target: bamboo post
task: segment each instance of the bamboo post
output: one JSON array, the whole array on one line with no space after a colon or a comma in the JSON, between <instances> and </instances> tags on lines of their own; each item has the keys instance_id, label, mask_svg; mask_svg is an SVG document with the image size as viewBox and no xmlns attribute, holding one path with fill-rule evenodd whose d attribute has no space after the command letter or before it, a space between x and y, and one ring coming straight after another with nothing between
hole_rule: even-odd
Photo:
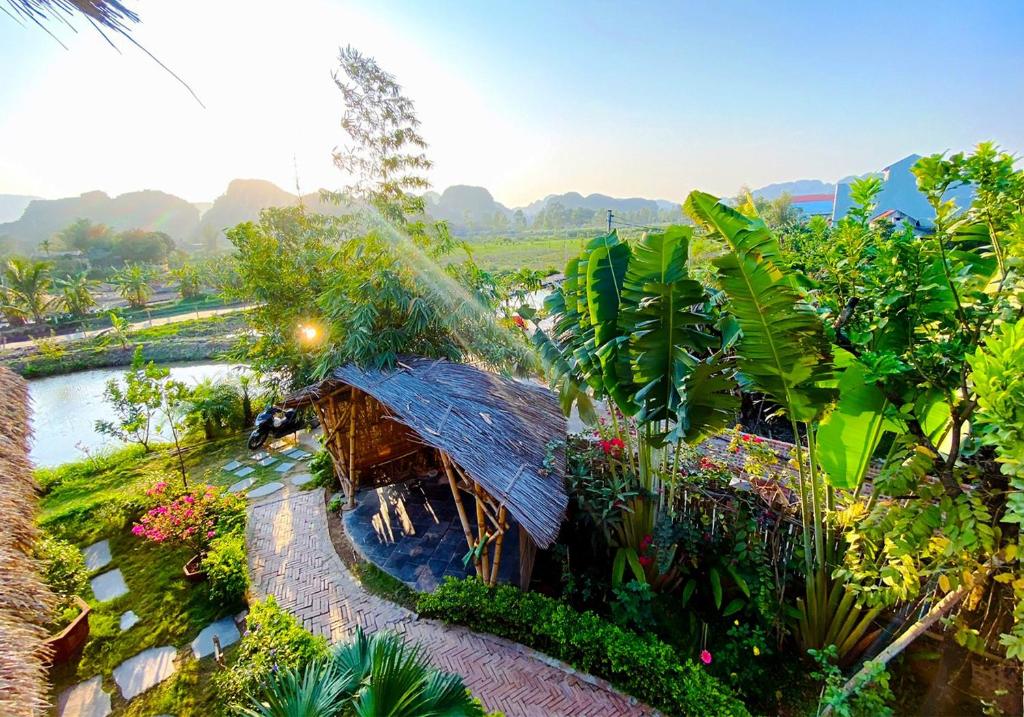
<instances>
[{"instance_id":1,"label":"bamboo post","mask_svg":"<svg viewBox=\"0 0 1024 717\"><path fill-rule=\"evenodd\" d=\"M474 490L479 544L483 544L486 539L485 535L486 531L486 522L483 503L483 498L481 494L481 488L477 482L473 483ZM488 549L486 546L481 550L479 559L480 567L485 583L488 582L489 572L489 564Z\"/></svg>"},{"instance_id":2,"label":"bamboo post","mask_svg":"<svg viewBox=\"0 0 1024 717\"><path fill-rule=\"evenodd\" d=\"M447 456L444 452L439 451L443 467L445 471L453 496L462 526L469 550L473 550L474 546L471 527L451 465ZM474 566L477 572L477 576L483 578L479 563L474 560Z\"/></svg>"},{"instance_id":3,"label":"bamboo post","mask_svg":"<svg viewBox=\"0 0 1024 717\"><path fill-rule=\"evenodd\" d=\"M502 554L503 541L506 527L506 509L504 505L501 505L498 516L498 523L499 531L494 550L494 560L489 583L492 587L497 583Z\"/></svg>"},{"instance_id":4,"label":"bamboo post","mask_svg":"<svg viewBox=\"0 0 1024 717\"><path fill-rule=\"evenodd\" d=\"M348 507L352 509L355 505L355 495L357 488L357 478L355 474L354 463L355 421L356 410L355 395L349 406L349 448L348 452L349 466L349 479L350 487L348 499Z\"/></svg>"}]
</instances>

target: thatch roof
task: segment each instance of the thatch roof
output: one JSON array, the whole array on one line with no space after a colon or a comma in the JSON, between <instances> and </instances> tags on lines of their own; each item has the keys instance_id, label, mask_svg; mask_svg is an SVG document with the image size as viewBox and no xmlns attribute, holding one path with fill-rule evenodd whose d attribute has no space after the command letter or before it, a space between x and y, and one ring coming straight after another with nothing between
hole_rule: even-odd
<instances>
[{"instance_id":1,"label":"thatch roof","mask_svg":"<svg viewBox=\"0 0 1024 717\"><path fill-rule=\"evenodd\" d=\"M53 598L38 576L31 554L38 534L35 524L37 488L32 476L28 455L29 431L26 382L6 369L0 366L0 394L4 399L0 404L0 524L3 528L0 532L0 660L0 714L9 715L35 714L42 711L47 702L47 689L40 647L47 634L42 626L48 618Z\"/></svg>"},{"instance_id":2,"label":"thatch roof","mask_svg":"<svg viewBox=\"0 0 1024 717\"><path fill-rule=\"evenodd\" d=\"M548 547L557 537L569 501L564 484L566 423L556 397L546 388L502 377L466 364L455 364L442 359L402 358L394 370L363 368L351 364L335 369L328 379L289 396L284 404L294 407L314 402L347 384L370 395L388 408L392 419L409 427L423 444L442 450L492 496L506 505L508 511L540 547Z\"/></svg>"}]
</instances>

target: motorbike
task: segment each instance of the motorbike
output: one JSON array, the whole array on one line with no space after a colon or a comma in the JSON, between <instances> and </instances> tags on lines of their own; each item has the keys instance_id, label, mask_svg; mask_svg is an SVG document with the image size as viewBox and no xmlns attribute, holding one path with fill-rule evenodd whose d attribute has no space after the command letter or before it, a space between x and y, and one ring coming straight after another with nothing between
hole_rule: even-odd
<instances>
[{"instance_id":1,"label":"motorbike","mask_svg":"<svg viewBox=\"0 0 1024 717\"><path fill-rule=\"evenodd\" d=\"M276 438L297 432L301 427L298 417L298 411L294 409L283 410L271 405L257 415L253 429L248 440L248 447L253 450L260 447L271 434Z\"/></svg>"}]
</instances>

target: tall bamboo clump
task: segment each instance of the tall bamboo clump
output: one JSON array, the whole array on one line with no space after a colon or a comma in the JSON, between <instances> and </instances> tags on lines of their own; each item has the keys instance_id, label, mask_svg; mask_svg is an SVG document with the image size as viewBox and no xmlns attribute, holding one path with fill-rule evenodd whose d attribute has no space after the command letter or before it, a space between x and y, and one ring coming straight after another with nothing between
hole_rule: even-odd
<instances>
[{"instance_id":1,"label":"tall bamboo clump","mask_svg":"<svg viewBox=\"0 0 1024 717\"><path fill-rule=\"evenodd\" d=\"M53 596L40 579L32 555L37 536L35 522L37 491L28 457L29 439L27 387L24 381L0 366L0 394L6 399L0 403L0 522L4 526L0 533L0 619L0 715L30 715L42 713L48 704L42 643L47 636L44 626L53 607Z\"/></svg>"}]
</instances>

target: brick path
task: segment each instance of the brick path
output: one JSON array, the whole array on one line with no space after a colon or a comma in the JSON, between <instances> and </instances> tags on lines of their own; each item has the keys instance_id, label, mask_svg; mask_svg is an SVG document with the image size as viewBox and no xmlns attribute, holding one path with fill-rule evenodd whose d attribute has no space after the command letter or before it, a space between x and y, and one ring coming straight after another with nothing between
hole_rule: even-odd
<instances>
[{"instance_id":1,"label":"brick path","mask_svg":"<svg viewBox=\"0 0 1024 717\"><path fill-rule=\"evenodd\" d=\"M322 489L313 491L291 491L250 507L248 544L250 570L254 591L260 598L272 593L282 607L301 620L305 628L334 642L347 639L359 625L368 632L387 628L395 630L423 646L431 662L441 669L462 675L473 694L481 699L489 710L500 710L510 717L567 717L645 715L651 712L598 679L580 674L542 654L503 639L416 617L414 613L364 591L337 556L329 537Z\"/></svg>"}]
</instances>

